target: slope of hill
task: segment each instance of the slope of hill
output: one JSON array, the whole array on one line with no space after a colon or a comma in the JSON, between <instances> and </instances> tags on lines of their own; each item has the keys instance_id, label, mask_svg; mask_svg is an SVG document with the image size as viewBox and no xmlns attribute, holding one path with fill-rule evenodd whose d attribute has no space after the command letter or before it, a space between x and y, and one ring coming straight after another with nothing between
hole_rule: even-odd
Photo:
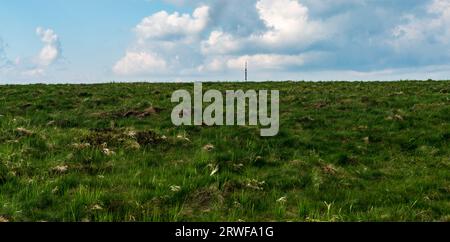
<instances>
[{"instance_id":1,"label":"slope of hill","mask_svg":"<svg viewBox=\"0 0 450 242\"><path fill-rule=\"evenodd\" d=\"M175 104L170 102L171 93L178 89L193 90L193 84L124 84L0 86L0 219L6 221L421 221L450 220L450 82L410 82L324 83L287 82L273 83L204 83L204 89L232 90L241 89L280 89L280 133L275 137L260 137L258 127L248 126L206 126L176 127L171 123L170 114Z\"/></svg>"}]
</instances>

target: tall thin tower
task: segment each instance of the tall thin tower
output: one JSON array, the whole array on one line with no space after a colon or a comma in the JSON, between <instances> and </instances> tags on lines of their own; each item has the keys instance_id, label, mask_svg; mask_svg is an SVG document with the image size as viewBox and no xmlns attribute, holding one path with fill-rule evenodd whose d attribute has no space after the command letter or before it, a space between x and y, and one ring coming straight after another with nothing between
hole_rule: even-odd
<instances>
[{"instance_id":1,"label":"tall thin tower","mask_svg":"<svg viewBox=\"0 0 450 242\"><path fill-rule=\"evenodd\" d=\"M246 60L245 65L245 81L248 81L248 64Z\"/></svg>"}]
</instances>

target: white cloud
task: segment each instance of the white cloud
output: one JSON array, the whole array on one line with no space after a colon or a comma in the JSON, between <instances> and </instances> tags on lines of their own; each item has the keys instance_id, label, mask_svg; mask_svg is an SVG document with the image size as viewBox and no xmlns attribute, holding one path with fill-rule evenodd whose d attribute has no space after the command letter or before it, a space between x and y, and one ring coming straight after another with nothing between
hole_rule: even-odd
<instances>
[{"instance_id":1,"label":"white cloud","mask_svg":"<svg viewBox=\"0 0 450 242\"><path fill-rule=\"evenodd\" d=\"M137 39L125 56L116 63L112 69L115 74L133 76L168 72L171 71L184 72L188 65L192 64L192 60L196 53L200 55L199 46L201 33L204 31L208 24L209 18L209 6L200 6L194 10L192 14L181 14L177 12L170 14L165 11L158 12L143 19L134 29Z\"/></svg>"},{"instance_id":2,"label":"white cloud","mask_svg":"<svg viewBox=\"0 0 450 242\"><path fill-rule=\"evenodd\" d=\"M261 70L284 70L289 68L302 66L311 59L305 58L304 49L313 43L326 37L327 31L326 25L319 21L314 21L309 18L309 9L297 0L257 0L242 4L238 1L220 1L207 1L209 6L201 5L194 10L192 14L168 13L164 11L159 12L145 18L134 28L137 40L132 46L133 51L127 53L113 68L114 73L123 75L144 74L149 73L142 70L153 68L142 67L155 62L160 66L164 62L164 68L158 68L174 75L180 75L184 73L192 73L203 74L207 71L218 72L235 71L241 68L246 59L253 68ZM234 15L242 6L256 21L243 21L250 16L236 19L227 12L232 11ZM135 53L154 53L149 56L138 55ZM231 24L223 24L225 15L227 23L231 21ZM219 11L225 9L225 14Z\"/></svg>"},{"instance_id":3,"label":"white cloud","mask_svg":"<svg viewBox=\"0 0 450 242\"><path fill-rule=\"evenodd\" d=\"M208 39L202 42L201 47L202 53L206 55L213 54L228 54L231 52L237 51L241 48L241 44L240 41L233 37L231 34L222 32L223 31L212 31Z\"/></svg>"},{"instance_id":4,"label":"white cloud","mask_svg":"<svg viewBox=\"0 0 450 242\"><path fill-rule=\"evenodd\" d=\"M306 45L312 43L317 40L324 37L325 31L321 23L309 20L308 8L295 0L261 0L257 2L256 7L262 19L269 30L260 36L255 36L252 38L261 38L261 41L266 44L286 47L286 44Z\"/></svg>"},{"instance_id":5,"label":"white cloud","mask_svg":"<svg viewBox=\"0 0 450 242\"><path fill-rule=\"evenodd\" d=\"M161 39L179 37L187 37L199 34L207 25L209 18L209 7L203 6L198 8L193 12L192 16L188 14L181 14L177 12L169 14L165 11L159 12L145 18L134 28L140 40L153 39Z\"/></svg>"},{"instance_id":6,"label":"white cloud","mask_svg":"<svg viewBox=\"0 0 450 242\"><path fill-rule=\"evenodd\" d=\"M4 79L23 80L31 81L39 79L45 76L48 77L49 71L48 71L51 67L61 56L61 46L58 35L51 29L45 29L41 27L37 27L35 33L43 44L43 46L37 55L32 58L21 58L19 56L12 60L8 59L4 50L4 45L0 40L0 70L2 73Z\"/></svg>"},{"instance_id":7,"label":"white cloud","mask_svg":"<svg viewBox=\"0 0 450 242\"><path fill-rule=\"evenodd\" d=\"M218 72L219 71L224 71L226 65L225 60L217 58L214 59L210 61L206 66L202 65L198 68L199 72L208 71Z\"/></svg>"},{"instance_id":8,"label":"white cloud","mask_svg":"<svg viewBox=\"0 0 450 242\"><path fill-rule=\"evenodd\" d=\"M52 45L56 44L59 40L58 36L55 33L52 29L44 29L41 27L37 27L36 30L36 34L40 37L42 42L48 45Z\"/></svg>"},{"instance_id":9,"label":"white cloud","mask_svg":"<svg viewBox=\"0 0 450 242\"><path fill-rule=\"evenodd\" d=\"M54 46L50 45L45 45L40 52L39 57L39 64L45 66L47 66L53 63L58 58L59 54L59 50Z\"/></svg>"},{"instance_id":10,"label":"white cloud","mask_svg":"<svg viewBox=\"0 0 450 242\"><path fill-rule=\"evenodd\" d=\"M448 0L433 0L433 2L429 5L428 10L433 13L436 13L445 15L446 17L450 17L450 11L449 13L450 7L450 1Z\"/></svg>"},{"instance_id":11,"label":"white cloud","mask_svg":"<svg viewBox=\"0 0 450 242\"><path fill-rule=\"evenodd\" d=\"M54 63L60 56L61 52L59 38L57 34L51 29L44 29L41 27L36 28L36 33L40 38L44 46L41 50L38 56L38 65L43 66L48 66Z\"/></svg>"},{"instance_id":12,"label":"white cloud","mask_svg":"<svg viewBox=\"0 0 450 242\"><path fill-rule=\"evenodd\" d=\"M396 26L392 31L392 36L395 38L389 42L393 46L398 50L404 50L425 45L443 45L448 46L450 43L450 0L433 0L427 7L425 15L418 16L411 14L405 15L406 23Z\"/></svg>"},{"instance_id":13,"label":"white cloud","mask_svg":"<svg viewBox=\"0 0 450 242\"><path fill-rule=\"evenodd\" d=\"M266 28L264 31L259 31L247 36L235 36L231 33L216 30L211 32L208 39L203 41L201 44L202 53L205 57L205 63L198 68L199 71L222 71L225 69L237 70L242 69L245 60L252 64L252 68L260 70L277 70L289 68L295 66L301 66L309 59L305 59L305 55L300 50L321 39L326 37L326 27L323 23L310 20L308 14L308 8L296 0L258 0L254 6L257 10L259 17L263 22Z\"/></svg>"},{"instance_id":14,"label":"white cloud","mask_svg":"<svg viewBox=\"0 0 450 242\"><path fill-rule=\"evenodd\" d=\"M128 51L125 57L118 61L113 68L114 73L122 75L143 75L152 73L152 70L164 71L173 75L182 75L187 73L223 72L241 70L246 60L253 69L264 70L286 70L290 68L302 66L312 58L302 52L306 47L319 40L326 37L326 26L322 22L309 20L309 9L297 0L260 0L244 5L248 8L252 8L256 18L261 22L261 26L248 34L248 26L239 27L239 24L249 24L253 26L259 26L254 22L235 23L236 27L228 26L224 28L218 21L222 17L216 16L221 6L228 10L229 1L209 2L212 7L203 5L195 9L192 14L169 13L162 11L145 18L134 28L137 40L132 46L133 51ZM239 9L239 1L231 1L235 12ZM210 11L214 12L215 16L210 16Z\"/></svg>"},{"instance_id":15,"label":"white cloud","mask_svg":"<svg viewBox=\"0 0 450 242\"><path fill-rule=\"evenodd\" d=\"M182 6L194 7L195 11L189 14L171 13L162 11L145 18L133 28L137 38L129 47L130 53L149 53L152 58L164 63L163 74L176 77L193 76L211 76L219 73L223 76L241 75L244 64L248 60L250 69L259 73L288 73L324 70L349 70L358 73L373 73L382 75L375 70L400 68L415 65L435 65L446 58L441 54L433 60L430 53L426 59L418 57L425 53L450 52L437 49L449 50L450 44L450 0L427 0L428 4L418 0L411 0L412 4L397 1L345 0L245 0L209 0L177 1L167 0ZM141 67L147 58L135 58L133 62L126 56L113 67L115 73L139 74L143 76L150 72L144 72Z\"/></svg>"},{"instance_id":16,"label":"white cloud","mask_svg":"<svg viewBox=\"0 0 450 242\"><path fill-rule=\"evenodd\" d=\"M323 23L319 21L312 21L309 19L308 8L296 0L258 0L254 6L257 10L259 17L263 22L265 26L265 30L261 31L257 31L248 36L235 36L231 33L220 31L214 31L210 34L209 39L202 42L202 52L205 54L230 54L245 50L252 50L256 49L260 52L281 52L289 50L290 52L303 49L314 43L331 35L334 30L328 27Z\"/></svg>"},{"instance_id":17,"label":"white cloud","mask_svg":"<svg viewBox=\"0 0 450 242\"><path fill-rule=\"evenodd\" d=\"M166 63L163 59L152 53L140 52L134 52L128 51L124 57L116 63L113 68L113 72L119 75L133 75L155 73L160 73L166 69Z\"/></svg>"},{"instance_id":18,"label":"white cloud","mask_svg":"<svg viewBox=\"0 0 450 242\"><path fill-rule=\"evenodd\" d=\"M229 54L234 51L245 49L249 49L257 47L260 51L278 51L290 49L298 50L306 47L311 44L332 34L332 28L327 28L324 23L317 21L310 21L308 13L308 8L296 0L258 0L255 6L259 15L267 30L257 32L245 37L240 37L234 36L230 33L226 33L219 31L212 32L208 40L202 44L202 51L205 53Z\"/></svg>"},{"instance_id":19,"label":"white cloud","mask_svg":"<svg viewBox=\"0 0 450 242\"><path fill-rule=\"evenodd\" d=\"M286 71L292 68L300 67L309 62L314 62L322 57L320 53L306 53L304 54L289 55L277 54L257 54L253 55L231 56L219 56L206 60L206 64L199 66L198 71L203 72L209 71L210 72L221 72L229 70L239 71L244 69L244 65L247 61L249 68L253 71Z\"/></svg>"},{"instance_id":20,"label":"white cloud","mask_svg":"<svg viewBox=\"0 0 450 242\"><path fill-rule=\"evenodd\" d=\"M252 70L282 70L294 66L301 66L305 63L305 59L303 55L289 55L267 54L259 54L255 55L248 56L250 55L241 56L236 58L233 58L227 61L227 68L239 70L243 69L243 63L248 62L250 63Z\"/></svg>"}]
</instances>

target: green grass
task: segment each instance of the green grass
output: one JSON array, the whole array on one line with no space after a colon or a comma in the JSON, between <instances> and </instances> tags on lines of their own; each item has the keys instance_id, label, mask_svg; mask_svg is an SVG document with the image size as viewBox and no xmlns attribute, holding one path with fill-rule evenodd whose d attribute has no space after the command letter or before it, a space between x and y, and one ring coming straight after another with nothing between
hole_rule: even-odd
<instances>
[{"instance_id":1,"label":"green grass","mask_svg":"<svg viewBox=\"0 0 450 242\"><path fill-rule=\"evenodd\" d=\"M224 83L204 84L204 89L234 90L239 89L280 89L281 126L279 136L268 138L260 137L258 127L245 126L227 127L176 127L171 124L170 113L175 104L170 103L171 92L178 89L193 90L193 84L129 84L0 86L0 219L10 221L450 221L450 81L409 82L327 83L285 82L281 83ZM149 107L158 108L148 116L139 118L138 113ZM202 148L211 143L215 148L209 152ZM209 175L218 165L219 170L214 176Z\"/></svg>"}]
</instances>

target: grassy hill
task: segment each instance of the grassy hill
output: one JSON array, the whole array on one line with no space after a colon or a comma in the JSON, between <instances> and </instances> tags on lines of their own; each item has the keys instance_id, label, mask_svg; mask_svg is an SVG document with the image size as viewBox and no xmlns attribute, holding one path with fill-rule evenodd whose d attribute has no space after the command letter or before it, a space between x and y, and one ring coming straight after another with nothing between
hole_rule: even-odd
<instances>
[{"instance_id":1,"label":"grassy hill","mask_svg":"<svg viewBox=\"0 0 450 242\"><path fill-rule=\"evenodd\" d=\"M0 221L437 221L450 221L450 81L407 82L334 83L216 83L204 84L204 89L212 88L221 90L280 89L280 105L281 123L279 136L267 138L260 137L259 128L251 126L222 127L176 127L171 123L170 114L175 105L170 102L171 93L178 89L193 90L193 84L128 84L0 86Z\"/></svg>"}]
</instances>

